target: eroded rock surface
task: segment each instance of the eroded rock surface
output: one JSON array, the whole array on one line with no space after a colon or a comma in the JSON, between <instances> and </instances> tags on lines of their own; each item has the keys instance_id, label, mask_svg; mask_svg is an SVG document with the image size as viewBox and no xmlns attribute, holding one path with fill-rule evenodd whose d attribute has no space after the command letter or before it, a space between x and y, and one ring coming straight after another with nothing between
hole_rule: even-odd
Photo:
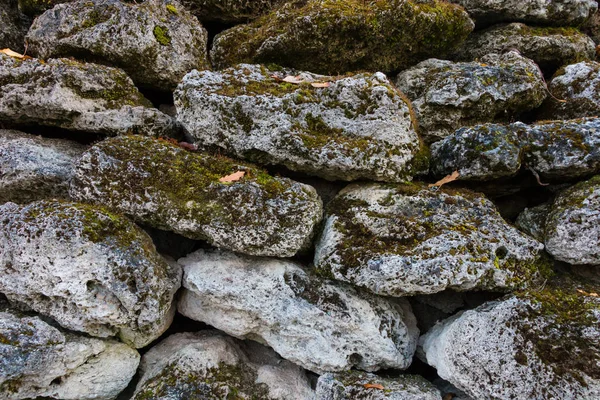
<instances>
[{"instance_id":1,"label":"eroded rock surface","mask_svg":"<svg viewBox=\"0 0 600 400\"><path fill-rule=\"evenodd\" d=\"M31 22L19 11L17 0L0 0L0 49L8 48L21 53L24 49L24 39Z\"/></svg>"},{"instance_id":2,"label":"eroded rock surface","mask_svg":"<svg viewBox=\"0 0 600 400\"><path fill-rule=\"evenodd\" d=\"M286 0L187 0L182 0L182 3L195 15L202 21L217 21L227 23L234 23L247 22L267 13L288 1Z\"/></svg>"},{"instance_id":3,"label":"eroded rock surface","mask_svg":"<svg viewBox=\"0 0 600 400\"><path fill-rule=\"evenodd\" d=\"M235 337L254 339L267 344L283 357L310 370L317 372L348 370L353 367L370 371L384 368L406 369L411 363L419 331L409 305L404 299L387 299L358 291L347 285L334 283L311 275L295 263L283 260L238 256L233 253L207 252L201 250L178 261L184 268L184 289L178 307L179 312L188 317L211 325Z\"/></svg>"}]
</instances>

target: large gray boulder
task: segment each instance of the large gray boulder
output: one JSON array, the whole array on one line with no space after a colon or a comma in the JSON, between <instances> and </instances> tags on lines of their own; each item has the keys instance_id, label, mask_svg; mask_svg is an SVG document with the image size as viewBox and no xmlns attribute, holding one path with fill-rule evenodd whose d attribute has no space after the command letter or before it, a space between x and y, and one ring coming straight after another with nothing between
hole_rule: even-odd
<instances>
[{"instance_id":1,"label":"large gray boulder","mask_svg":"<svg viewBox=\"0 0 600 400\"><path fill-rule=\"evenodd\" d=\"M547 217L545 229L545 242L547 251L556 259L572 264L585 264L600 265L600 176L596 176L588 181L579 183L560 193L554 201Z\"/></svg>"},{"instance_id":2,"label":"large gray boulder","mask_svg":"<svg viewBox=\"0 0 600 400\"><path fill-rule=\"evenodd\" d=\"M211 60L216 68L221 69L241 63L271 63L321 74L335 75L351 71L377 71L390 72L405 68L433 56L442 56L455 50L473 29L473 23L462 8L440 0L394 0L382 2L366 2L359 0L330 0L325 3L321 0L294 0L251 23L234 27L218 35L211 51Z\"/></svg>"},{"instance_id":3,"label":"large gray boulder","mask_svg":"<svg viewBox=\"0 0 600 400\"><path fill-rule=\"evenodd\" d=\"M241 23L258 18L258 17L267 13L286 2L288 0L192 0L182 0L182 3L201 21L216 21L226 23Z\"/></svg>"},{"instance_id":4,"label":"large gray boulder","mask_svg":"<svg viewBox=\"0 0 600 400\"><path fill-rule=\"evenodd\" d=\"M235 337L252 339L268 345L286 359L317 373L348 370L354 367L371 371L384 368L406 369L411 363L418 336L415 319L407 301L403 299L387 299L358 291L347 285L334 283L314 276L292 261L241 256L231 253L200 251L178 261L184 268L183 290L178 305L178 311L187 317L204 322Z\"/></svg>"},{"instance_id":5,"label":"large gray boulder","mask_svg":"<svg viewBox=\"0 0 600 400\"><path fill-rule=\"evenodd\" d=\"M12 130L0 130L0 203L11 201L21 203L50 198L68 198L68 191L69 181L73 175L75 161L84 151L86 147L73 142L65 140L43 138Z\"/></svg>"},{"instance_id":6,"label":"large gray boulder","mask_svg":"<svg viewBox=\"0 0 600 400\"><path fill-rule=\"evenodd\" d=\"M177 132L176 124L172 118L152 107L151 103L143 97L131 80L122 70L95 64L82 63L68 59L51 59L45 62L37 59L20 60L0 53L0 122L15 125L36 125L62 128L73 131L111 136L130 133L160 136L171 136Z\"/></svg>"},{"instance_id":7,"label":"large gray boulder","mask_svg":"<svg viewBox=\"0 0 600 400\"><path fill-rule=\"evenodd\" d=\"M314 400L314 394L305 371L288 361L282 359L272 350L257 343L240 341L215 331L202 331L195 333L180 333L171 335L148 351L144 356L140 368L140 379L132 400L220 399L295 400Z\"/></svg>"},{"instance_id":8,"label":"large gray boulder","mask_svg":"<svg viewBox=\"0 0 600 400\"><path fill-rule=\"evenodd\" d=\"M309 246L314 230L322 216L322 202L313 188L286 178L273 177L253 166L241 164L225 157L191 152L169 142L140 136L129 136L108 139L93 146L79 159L69 194L80 201L101 204L130 216L137 221L156 228L175 232L189 238L209 241L212 245L248 254L288 257ZM242 174L229 183L220 181L234 174Z\"/></svg>"},{"instance_id":9,"label":"large gray boulder","mask_svg":"<svg viewBox=\"0 0 600 400\"><path fill-rule=\"evenodd\" d=\"M460 291L473 290L510 291L543 282L547 267L542 257L542 244L524 235L504 221L492 203L480 194L464 191L429 188L422 184L399 185L355 184L344 189L328 206L324 229L316 248L314 263L321 274L359 286L381 295L400 296L435 293L447 289Z\"/></svg>"},{"instance_id":10,"label":"large gray boulder","mask_svg":"<svg viewBox=\"0 0 600 400\"><path fill-rule=\"evenodd\" d=\"M551 283L541 289L509 296L497 301L493 301L445 320L422 337L420 341L426 362L435 367L438 375L476 399L594 399L600 397L600 368L598 361L600 354L600 301L594 288L580 284L560 286Z\"/></svg>"},{"instance_id":11,"label":"large gray boulder","mask_svg":"<svg viewBox=\"0 0 600 400\"><path fill-rule=\"evenodd\" d=\"M124 344L113 340L104 340L76 334L60 329L36 316L28 315L7 308L5 304L0 304L0 390L3 399L12 400L36 398L52 398L68 400L108 400L115 399L119 393L125 389L135 374L141 357L135 350Z\"/></svg>"},{"instance_id":12,"label":"large gray boulder","mask_svg":"<svg viewBox=\"0 0 600 400\"><path fill-rule=\"evenodd\" d=\"M400 73L396 79L397 86L412 102L419 122L420 132L424 140L429 143L440 140L451 134L460 127L495 121L506 121L521 113L534 109L540 105L546 96L546 86L538 66L532 61L522 56L516 50L501 54L489 54L481 58L480 62L458 63L436 59L430 59Z\"/></svg>"},{"instance_id":13,"label":"large gray boulder","mask_svg":"<svg viewBox=\"0 0 600 400\"><path fill-rule=\"evenodd\" d=\"M145 346L158 337L169 327L174 314L173 297L180 285L181 271L177 265L170 265L157 254L150 238L139 228L123 217L89 205L56 201L40 201L22 207L9 202L0 207L0 290L9 299L54 319L65 328L100 337L118 336L121 340L137 348Z\"/></svg>"},{"instance_id":14,"label":"large gray boulder","mask_svg":"<svg viewBox=\"0 0 600 400\"><path fill-rule=\"evenodd\" d=\"M415 173L427 168L409 102L382 73L367 73L343 77L328 77L290 70L274 71L259 65L241 64L223 71L195 71L185 76L174 95L178 120L184 128L201 146L220 150L229 155L258 163L282 165L290 169L333 180L370 179L388 181L403 181L411 178ZM299 77L301 85L280 81L287 76ZM331 82L328 88L316 88L310 85L315 82Z\"/></svg>"},{"instance_id":15,"label":"large gray boulder","mask_svg":"<svg viewBox=\"0 0 600 400\"><path fill-rule=\"evenodd\" d=\"M24 51L25 36L31 22L19 11L17 0L0 0L0 49L9 48L15 51L20 52Z\"/></svg>"},{"instance_id":16,"label":"large gray boulder","mask_svg":"<svg viewBox=\"0 0 600 400\"><path fill-rule=\"evenodd\" d=\"M44 59L70 56L92 60L122 68L140 88L168 91L173 90L185 74L194 69L206 69L210 67L207 58L207 33L195 17L185 10L183 6L174 0L149 0L139 3L126 3L119 0L81 0L57 6L36 18L27 35L30 53Z\"/></svg>"}]
</instances>

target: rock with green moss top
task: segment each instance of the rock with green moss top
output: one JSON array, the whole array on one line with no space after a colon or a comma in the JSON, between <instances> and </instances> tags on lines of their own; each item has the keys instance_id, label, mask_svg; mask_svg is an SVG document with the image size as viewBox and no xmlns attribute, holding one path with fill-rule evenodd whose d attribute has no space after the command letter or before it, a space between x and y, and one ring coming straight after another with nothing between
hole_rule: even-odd
<instances>
[{"instance_id":1,"label":"rock with green moss top","mask_svg":"<svg viewBox=\"0 0 600 400\"><path fill-rule=\"evenodd\" d=\"M21 13L18 7L17 0L0 0L0 49L9 48L15 51L20 52L24 51L25 36L30 25L31 21Z\"/></svg>"},{"instance_id":2,"label":"rock with green moss top","mask_svg":"<svg viewBox=\"0 0 600 400\"><path fill-rule=\"evenodd\" d=\"M366 288L377 294L399 296L436 293L446 289L461 291L474 290L508 291L540 284L547 273L547 264L542 257L542 244L523 234L505 222L492 203L482 195L472 192L430 188L421 183L408 185L356 184L348 186L328 205L324 230L317 245L314 262L317 269L326 276Z\"/></svg>"},{"instance_id":3,"label":"rock with green moss top","mask_svg":"<svg viewBox=\"0 0 600 400\"><path fill-rule=\"evenodd\" d=\"M302 70L331 75L352 71L364 70L390 72L408 67L432 56L442 56L455 50L473 29L473 23L462 8L439 0L398 0L370 2L359 0L294 0L251 23L235 27L216 36L211 53L212 64L219 69L242 63L273 63Z\"/></svg>"},{"instance_id":4,"label":"rock with green moss top","mask_svg":"<svg viewBox=\"0 0 600 400\"><path fill-rule=\"evenodd\" d=\"M71 197L82 201L101 204L130 216L137 221L153 227L174 232L193 239L207 240L215 246L249 254L288 257L309 246L315 228L322 218L322 203L314 188L285 178L273 177L253 166L239 163L225 157L192 152L165 141L138 136L126 136L106 140L92 147L79 159L70 190ZM240 172L245 175L227 183L220 180Z\"/></svg>"},{"instance_id":5,"label":"rock with green moss top","mask_svg":"<svg viewBox=\"0 0 600 400\"><path fill-rule=\"evenodd\" d=\"M180 333L169 336L151 349L143 356L140 368L140 379L132 400L222 399L283 400L293 399L314 400L314 392L311 388L309 380L304 370L286 360L282 360L274 351L257 343L241 341L227 336L217 331L208 330L195 333Z\"/></svg>"},{"instance_id":6,"label":"rock with green moss top","mask_svg":"<svg viewBox=\"0 0 600 400\"><path fill-rule=\"evenodd\" d=\"M600 307L600 299L589 294L597 292L597 288L579 284L562 284L550 283L542 289L510 295L500 300L489 302L475 309L462 313L443 321L422 337L420 342L427 362L436 368L438 375L476 399L594 399L600 396Z\"/></svg>"},{"instance_id":7,"label":"rock with green moss top","mask_svg":"<svg viewBox=\"0 0 600 400\"><path fill-rule=\"evenodd\" d=\"M585 61L579 63L566 66L557 72L551 81L548 87L552 96L548 97L540 109L537 117L543 119L564 119L600 116L600 63L593 61Z\"/></svg>"},{"instance_id":8,"label":"rock with green moss top","mask_svg":"<svg viewBox=\"0 0 600 400\"><path fill-rule=\"evenodd\" d=\"M157 253L149 236L127 219L98 207L75 203L55 201L38 201L25 206L7 203L0 207L0 290L11 301L17 302L53 319L66 328L99 337L118 336L121 340L138 348L145 346L162 334L171 323L175 310L172 306L173 297L180 285L181 269L176 265L170 265Z\"/></svg>"},{"instance_id":9,"label":"rock with green moss top","mask_svg":"<svg viewBox=\"0 0 600 400\"><path fill-rule=\"evenodd\" d=\"M459 61L472 61L491 53L500 53L507 50L516 49L524 56L531 59L537 63L543 71L555 72L561 66L580 61L595 59L595 44L592 39L575 28L530 27L521 23L513 23L494 26L484 30L478 31L470 35L462 47L453 57Z\"/></svg>"},{"instance_id":10,"label":"rock with green moss top","mask_svg":"<svg viewBox=\"0 0 600 400\"><path fill-rule=\"evenodd\" d=\"M536 0L450 0L450 2L462 5L475 20L478 25L486 25L494 23L519 21L544 25L565 26L579 26L594 14L598 8L597 0L546 0L542 1Z\"/></svg>"},{"instance_id":11,"label":"rock with green moss top","mask_svg":"<svg viewBox=\"0 0 600 400\"><path fill-rule=\"evenodd\" d=\"M371 373L367 373L355 371L339 373L334 374L328 373L320 376L317 385L316 391L318 400L442 400L439 390L429 382L422 377L417 375L401 375L395 378L383 378ZM377 385L381 385L383 388L378 388Z\"/></svg>"},{"instance_id":12,"label":"rock with green moss top","mask_svg":"<svg viewBox=\"0 0 600 400\"><path fill-rule=\"evenodd\" d=\"M60 128L83 134L90 134L111 136L132 133L159 136L171 136L177 133L177 125L172 118L152 107L151 103L140 93L131 80L122 70L91 63L82 63L68 59L51 59L45 62L37 59L20 60L0 53L0 123L22 126L30 126L35 125Z\"/></svg>"},{"instance_id":13,"label":"rock with green moss top","mask_svg":"<svg viewBox=\"0 0 600 400\"><path fill-rule=\"evenodd\" d=\"M348 285L321 279L313 275L294 262L267 258L252 258L224 252L207 252L201 250L178 261L184 268L183 290L178 305L178 311L187 317L204 322L235 337L251 339L267 344L284 358L317 373L348 370L354 367L370 371L387 368L406 369L411 363L419 333L409 303L404 299L388 299L357 290Z\"/></svg>"},{"instance_id":14,"label":"rock with green moss top","mask_svg":"<svg viewBox=\"0 0 600 400\"><path fill-rule=\"evenodd\" d=\"M554 201L550 212L547 217L545 231L545 242L547 251L556 259L575 265L587 264L600 265L600 175L589 180L575 185L559 194Z\"/></svg>"},{"instance_id":15,"label":"rock with green moss top","mask_svg":"<svg viewBox=\"0 0 600 400\"><path fill-rule=\"evenodd\" d=\"M515 222L515 225L522 231L533 237L540 242L544 242L546 219L551 209L551 204L545 203L535 207L527 208L520 213Z\"/></svg>"},{"instance_id":16,"label":"rock with green moss top","mask_svg":"<svg viewBox=\"0 0 600 400\"><path fill-rule=\"evenodd\" d=\"M82 0L59 5L39 16L34 22L27 35L30 52L41 58L72 57L94 60L122 68L140 88L165 91L173 90L186 73L194 69L205 69L210 67L207 58L207 32L198 21L175 0L150 0L139 3L126 3L119 0Z\"/></svg>"},{"instance_id":17,"label":"rock with green moss top","mask_svg":"<svg viewBox=\"0 0 600 400\"><path fill-rule=\"evenodd\" d=\"M489 122L507 121L517 115L536 108L542 103L546 96L546 86L538 66L532 61L522 56L517 52L512 51L502 54L488 54L478 62L460 63L436 59L429 59L399 74L396 80L397 87L412 101L419 123L420 132L424 140L429 143L440 140L451 134L460 127Z\"/></svg>"},{"instance_id":18,"label":"rock with green moss top","mask_svg":"<svg viewBox=\"0 0 600 400\"><path fill-rule=\"evenodd\" d=\"M219 150L225 154L263 164L282 165L290 169L333 180L369 179L394 182L410 180L414 174L427 169L427 156L416 131L416 122L412 116L409 102L382 73L367 73L337 78L284 69L277 72L258 65L242 64L220 72L194 71L185 77L174 95L179 121L200 146ZM299 76L303 83L297 84L282 82L286 76ZM328 87L313 87L314 82L330 82Z\"/></svg>"},{"instance_id":19,"label":"rock with green moss top","mask_svg":"<svg viewBox=\"0 0 600 400\"><path fill-rule=\"evenodd\" d=\"M125 389L135 374L141 357L135 350L124 344L113 340L104 340L76 334L63 330L36 316L18 312L0 302L0 392L5 400L15 400L37 398L54 398L68 400L112 400Z\"/></svg>"},{"instance_id":20,"label":"rock with green moss top","mask_svg":"<svg viewBox=\"0 0 600 400\"><path fill-rule=\"evenodd\" d=\"M50 198L68 198L68 185L74 171L75 160L86 150L84 146L66 140L50 139L39 137L13 130L0 130L0 203L11 201L21 203Z\"/></svg>"},{"instance_id":21,"label":"rock with green moss top","mask_svg":"<svg viewBox=\"0 0 600 400\"><path fill-rule=\"evenodd\" d=\"M285 3L288 0L192 0L182 0L182 4L202 21L214 21L226 23L241 23L258 18L258 17L267 13Z\"/></svg>"}]
</instances>

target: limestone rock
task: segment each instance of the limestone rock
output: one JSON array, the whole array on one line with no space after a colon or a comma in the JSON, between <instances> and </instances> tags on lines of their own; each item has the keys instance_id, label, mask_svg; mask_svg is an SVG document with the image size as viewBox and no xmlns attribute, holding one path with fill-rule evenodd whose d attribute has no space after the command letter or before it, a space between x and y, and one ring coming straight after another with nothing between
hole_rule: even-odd
<instances>
[{"instance_id":1,"label":"limestone rock","mask_svg":"<svg viewBox=\"0 0 600 400\"><path fill-rule=\"evenodd\" d=\"M546 219L551 209L551 204L545 203L538 206L530 208L526 208L523 212L520 213L514 224L522 231L528 234L540 242L544 242L545 233Z\"/></svg>"},{"instance_id":2,"label":"limestone rock","mask_svg":"<svg viewBox=\"0 0 600 400\"><path fill-rule=\"evenodd\" d=\"M258 17L267 13L286 2L287 0L187 0L182 0L182 3L201 21L215 21L227 23L241 23L258 18Z\"/></svg>"},{"instance_id":3,"label":"limestone rock","mask_svg":"<svg viewBox=\"0 0 600 400\"><path fill-rule=\"evenodd\" d=\"M129 133L135 133L159 136L170 136L176 133L177 127L173 119L154 108L150 102L143 97L126 74L119 69L93 64L80 63L69 59L51 59L43 63L39 59L21 60L0 54L0 121L16 125L38 125L62 128L73 131L112 136Z\"/></svg>"},{"instance_id":4,"label":"limestone rock","mask_svg":"<svg viewBox=\"0 0 600 400\"><path fill-rule=\"evenodd\" d=\"M353 400L357 399L372 400L442 400L440 393L432 384L420 376L416 375L402 375L396 378L383 378L374 374L355 371L339 373L334 374L328 373L320 376L317 385L317 400ZM383 390L373 388L365 387L367 384L384 386Z\"/></svg>"},{"instance_id":5,"label":"limestone rock","mask_svg":"<svg viewBox=\"0 0 600 400\"><path fill-rule=\"evenodd\" d=\"M494 26L484 30L478 31L469 36L461 48L453 57L458 61L472 61L491 53L501 53L508 50L516 49L524 56L536 62L543 71L554 71L564 65L585 60L593 60L595 56L595 44L592 39L575 28L531 27L521 23L513 23Z\"/></svg>"},{"instance_id":6,"label":"limestone rock","mask_svg":"<svg viewBox=\"0 0 600 400\"><path fill-rule=\"evenodd\" d=\"M445 60L429 59L399 74L396 80L397 87L412 101L419 122L420 132L424 140L430 143L444 138L463 126L475 125L481 123L508 120L516 115L538 107L546 97L546 87L538 65L514 51L502 54L488 54L478 62L462 63L455 63Z\"/></svg>"},{"instance_id":7,"label":"limestone rock","mask_svg":"<svg viewBox=\"0 0 600 400\"><path fill-rule=\"evenodd\" d=\"M440 377L449 381L475 399L543 398L548 399L586 399L597 398L600 394L600 369L597 361L600 356L600 298L589 295L591 289L581 285L564 287L548 284L545 289L511 295L501 300L489 302L475 309L456 315L439 324L421 338L420 342L428 363L436 368Z\"/></svg>"},{"instance_id":8,"label":"limestone rock","mask_svg":"<svg viewBox=\"0 0 600 400\"><path fill-rule=\"evenodd\" d=\"M64 140L42 138L12 130L0 130L0 203L11 201L15 202L24 203L47 198L68 198L68 184L74 170L74 164L76 160L84 151L85 147L76 143Z\"/></svg>"},{"instance_id":9,"label":"limestone rock","mask_svg":"<svg viewBox=\"0 0 600 400\"><path fill-rule=\"evenodd\" d=\"M173 296L180 285L181 269L175 265L170 265L157 254L149 237L132 223L123 217L89 205L56 201L40 201L24 206L8 203L0 207L0 249L0 289L9 299L50 317L66 328L100 337L118 336L121 340L138 348L148 344L162 334L170 324L174 313Z\"/></svg>"},{"instance_id":10,"label":"limestone rock","mask_svg":"<svg viewBox=\"0 0 600 400\"><path fill-rule=\"evenodd\" d=\"M482 195L468 191L441 190L429 189L423 184L400 185L357 184L346 187L328 206L324 230L316 247L314 264L322 274L366 288L378 294L396 296L436 293L446 289L461 291L476 290L508 291L541 283L546 272L546 264L541 257L542 244L522 234L504 221L491 202Z\"/></svg>"},{"instance_id":11,"label":"limestone rock","mask_svg":"<svg viewBox=\"0 0 600 400\"><path fill-rule=\"evenodd\" d=\"M293 0L252 23L234 27L218 35L211 51L211 58L214 66L220 69L243 63L273 63L301 70L331 75L360 70L391 72L408 67L431 56L442 56L456 49L473 29L473 24L462 8L437 0L394 0L383 2L365 2L361 0Z\"/></svg>"},{"instance_id":12,"label":"limestone rock","mask_svg":"<svg viewBox=\"0 0 600 400\"><path fill-rule=\"evenodd\" d=\"M561 193L555 200L546 221L545 242L547 251L556 259L572 264L585 264L600 265L600 176L596 176L588 181L579 183Z\"/></svg>"},{"instance_id":13,"label":"limestone rock","mask_svg":"<svg viewBox=\"0 0 600 400\"><path fill-rule=\"evenodd\" d=\"M207 240L213 245L248 254L290 257L309 245L315 228L322 218L322 202L313 188L285 178L276 178L255 167L238 163L225 157L191 152L169 142L138 136L127 136L108 139L90 148L78 161L70 192L72 197L81 201L101 204L130 216L137 221L156 228L175 232L189 238ZM233 182L219 182L223 178L243 171L245 176Z\"/></svg>"},{"instance_id":14,"label":"limestone rock","mask_svg":"<svg viewBox=\"0 0 600 400\"><path fill-rule=\"evenodd\" d=\"M310 400L314 399L314 394L304 370L287 361L282 359L272 350L259 344L237 340L215 331L202 331L195 333L180 333L169 336L144 355L141 365L141 377L132 400L157 399L222 399L291 400L295 399Z\"/></svg>"},{"instance_id":15,"label":"limestone rock","mask_svg":"<svg viewBox=\"0 0 600 400\"><path fill-rule=\"evenodd\" d=\"M30 51L42 59L73 56L109 64L123 69L139 87L156 90L169 91L173 90L186 73L194 69L205 69L210 67L207 58L207 32L194 17L175 0L149 0L139 3L128 3L117 0L81 0L57 6L36 18L27 35Z\"/></svg>"},{"instance_id":16,"label":"limestone rock","mask_svg":"<svg viewBox=\"0 0 600 400\"><path fill-rule=\"evenodd\" d=\"M19 10L17 0L0 0L0 49L9 48L15 51L20 52L24 51L24 39L28 29L30 22Z\"/></svg>"},{"instance_id":17,"label":"limestone rock","mask_svg":"<svg viewBox=\"0 0 600 400\"><path fill-rule=\"evenodd\" d=\"M315 372L348 370L353 367L370 371L385 368L406 369L411 363L419 332L408 303L403 299L387 299L358 291L349 286L321 279L307 272L295 263L283 260L240 256L231 253L200 251L178 261L184 268L183 292L178 305L179 312L187 317L207 323L235 337L252 339L267 344L284 358Z\"/></svg>"},{"instance_id":18,"label":"limestone rock","mask_svg":"<svg viewBox=\"0 0 600 400\"><path fill-rule=\"evenodd\" d=\"M425 156L415 129L416 123L411 116L410 104L382 73L367 73L343 77L328 77L290 70L276 72L262 66L243 64L220 72L194 71L186 76L174 94L179 120L184 128L201 146L218 149L228 155L263 164L283 165L290 169L333 180L373 179L387 181L404 181L420 170L427 169ZM280 81L287 76L300 76L304 83L298 85ZM331 82L328 88L312 88L311 82Z\"/></svg>"},{"instance_id":19,"label":"limestone rock","mask_svg":"<svg viewBox=\"0 0 600 400\"><path fill-rule=\"evenodd\" d=\"M135 374L140 358L138 352L123 343L111 340L102 340L68 332L51 325L38 317L23 314L5 307L0 307L0 390L3 399L12 400L32 398L54 398L68 400L113 400L124 389Z\"/></svg>"}]
</instances>

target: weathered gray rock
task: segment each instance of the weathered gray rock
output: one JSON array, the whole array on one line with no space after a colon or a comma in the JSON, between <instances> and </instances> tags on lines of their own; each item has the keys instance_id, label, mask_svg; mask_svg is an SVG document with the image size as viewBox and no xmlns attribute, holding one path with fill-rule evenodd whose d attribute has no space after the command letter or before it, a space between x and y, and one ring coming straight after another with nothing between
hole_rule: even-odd
<instances>
[{"instance_id":1,"label":"weathered gray rock","mask_svg":"<svg viewBox=\"0 0 600 400\"><path fill-rule=\"evenodd\" d=\"M418 335L418 330L408 302L403 299L388 299L360 292L347 285L334 283L311 275L295 263L276 259L242 257L233 253L207 252L201 250L178 261L184 268L183 290L178 306L179 312L187 317L207 323L235 337L252 339L267 344L283 357L310 370L319 372L348 370L353 367L370 371L385 368L406 369L411 363Z\"/></svg>"},{"instance_id":2,"label":"weathered gray rock","mask_svg":"<svg viewBox=\"0 0 600 400\"><path fill-rule=\"evenodd\" d=\"M135 374L141 357L135 350L124 344L113 340L103 340L75 334L60 329L35 316L26 315L0 306L0 390L3 399L12 400L44 397L71 400L113 400L124 389Z\"/></svg>"},{"instance_id":3,"label":"weathered gray rock","mask_svg":"<svg viewBox=\"0 0 600 400\"><path fill-rule=\"evenodd\" d=\"M579 183L561 193L554 201L550 212L547 217L545 231L545 238L546 250L556 259L572 264L585 264L600 265L600 176L596 176L587 181Z\"/></svg>"},{"instance_id":4,"label":"weathered gray rock","mask_svg":"<svg viewBox=\"0 0 600 400\"><path fill-rule=\"evenodd\" d=\"M600 368L597 361L600 356L600 299L588 294L593 289L582 285L559 287L549 284L545 289L512 295L500 300L487 303L474 310L466 311L439 324L421 338L420 342L428 363L436 368L439 375L476 399L588 399L600 397Z\"/></svg>"},{"instance_id":5,"label":"weathered gray rock","mask_svg":"<svg viewBox=\"0 0 600 400\"><path fill-rule=\"evenodd\" d=\"M55 139L47 139L12 130L0 130L0 203L11 201L23 203L49 198L68 198L68 185L74 171L74 164L76 160L84 151L85 147L74 142Z\"/></svg>"},{"instance_id":6,"label":"weathered gray rock","mask_svg":"<svg viewBox=\"0 0 600 400\"><path fill-rule=\"evenodd\" d=\"M127 219L99 208L81 204L55 201L40 201L24 206L8 203L0 207L0 249L0 289L9 299L50 317L66 328L100 337L118 336L121 340L138 348L146 345L161 335L170 324L175 310L172 306L173 296L180 285L181 271L177 265L170 265L157 254L150 238Z\"/></svg>"},{"instance_id":7,"label":"weathered gray rock","mask_svg":"<svg viewBox=\"0 0 600 400\"><path fill-rule=\"evenodd\" d=\"M248 254L288 257L309 246L315 228L322 218L322 202L313 188L285 178L276 178L253 166L240 164L224 157L191 152L169 142L138 136L129 136L108 139L92 147L79 159L69 193L73 198L82 201L101 204L130 216L137 221L160 229L173 231L189 238L207 240L213 245ZM219 182L223 178L242 171L246 175L234 182Z\"/></svg>"},{"instance_id":8,"label":"weathered gray rock","mask_svg":"<svg viewBox=\"0 0 600 400\"><path fill-rule=\"evenodd\" d=\"M314 264L322 274L363 287L381 295L402 296L434 293L447 289L459 291L485 289L497 291L508 291L541 283L546 272L546 265L541 256L542 244L522 234L504 221L491 202L479 194L467 191L429 189L423 184L400 185L356 184L347 187L329 204L324 229L316 248Z\"/></svg>"},{"instance_id":9,"label":"weathered gray rock","mask_svg":"<svg viewBox=\"0 0 600 400\"><path fill-rule=\"evenodd\" d=\"M16 125L36 125L56 127L79 132L107 135L111 136L130 133L160 136L170 136L176 133L177 125L173 119L154 108L150 102L142 96L128 76L119 69L93 64L80 63L69 59L53 59L43 62L37 59L21 60L0 54L0 121Z\"/></svg>"},{"instance_id":10,"label":"weathered gray rock","mask_svg":"<svg viewBox=\"0 0 600 400\"><path fill-rule=\"evenodd\" d=\"M194 71L186 76L174 94L179 120L184 128L201 146L218 149L226 154L263 164L283 165L292 170L300 171L332 180L353 180L362 178L396 182L411 179L415 173L427 168L426 162L408 101L389 81L382 73L337 77L328 77L290 70L276 72L259 65L242 64L220 72ZM304 83L298 85L280 81L287 76L298 76ZM311 82L331 82L328 88L312 88Z\"/></svg>"},{"instance_id":11,"label":"weathered gray rock","mask_svg":"<svg viewBox=\"0 0 600 400\"><path fill-rule=\"evenodd\" d=\"M469 36L461 48L453 57L459 61L472 61L491 53L501 53L508 50L516 49L524 56L531 59L537 63L543 71L549 71L553 72L561 66L585 60L593 60L595 56L595 43L590 37L575 28L531 27L521 23L512 23L493 26L484 30L478 31Z\"/></svg>"},{"instance_id":12,"label":"weathered gray rock","mask_svg":"<svg viewBox=\"0 0 600 400\"><path fill-rule=\"evenodd\" d=\"M597 0L547 0L543 1L535 0L450 0L450 2L462 5L476 21L478 25L485 25L493 23L518 21L535 23L543 25L568 26L579 26L594 14L598 8Z\"/></svg>"},{"instance_id":13,"label":"weathered gray rock","mask_svg":"<svg viewBox=\"0 0 600 400\"><path fill-rule=\"evenodd\" d=\"M314 392L304 371L288 361L281 359L274 351L257 343L240 341L215 331L203 331L195 333L181 333L172 335L161 342L144 355L141 365L141 377L132 400L159 399L167 400L190 399L223 399L292 400L296 399L309 400L314 399Z\"/></svg>"},{"instance_id":14,"label":"weathered gray rock","mask_svg":"<svg viewBox=\"0 0 600 400\"><path fill-rule=\"evenodd\" d=\"M366 400L442 400L440 393L432 384L420 376L416 375L402 375L396 378L383 378L374 374L354 371L349 372L339 373L334 374L328 373L320 376L317 385L317 400L353 400L357 399ZM364 387L369 384L374 385L381 385L384 389Z\"/></svg>"},{"instance_id":15,"label":"weathered gray rock","mask_svg":"<svg viewBox=\"0 0 600 400\"><path fill-rule=\"evenodd\" d=\"M540 109L539 114L539 119L564 119L600 116L600 63L592 61L586 61L566 66L557 72L549 84L548 88L552 96L548 97Z\"/></svg>"},{"instance_id":16,"label":"weathered gray rock","mask_svg":"<svg viewBox=\"0 0 600 400\"><path fill-rule=\"evenodd\" d=\"M588 35L597 45L600 44L600 12L597 12L593 14L591 18L581 27L582 31Z\"/></svg>"},{"instance_id":17,"label":"weathered gray rock","mask_svg":"<svg viewBox=\"0 0 600 400\"><path fill-rule=\"evenodd\" d=\"M506 121L519 114L538 107L546 97L546 87L538 65L514 51L502 54L490 54L481 58L480 62L462 63L455 63L445 60L429 59L399 74L396 80L397 87L412 101L419 122L420 132L424 140L430 143L444 138L460 127L495 121Z\"/></svg>"},{"instance_id":18,"label":"weathered gray rock","mask_svg":"<svg viewBox=\"0 0 600 400\"><path fill-rule=\"evenodd\" d=\"M286 0L187 0L182 0L182 4L202 21L215 21L229 23L241 23L258 18L258 17L267 13L288 1Z\"/></svg>"},{"instance_id":19,"label":"weathered gray rock","mask_svg":"<svg viewBox=\"0 0 600 400\"><path fill-rule=\"evenodd\" d=\"M17 0L0 0L0 49L8 48L21 53L24 49L24 39L28 29L30 22L19 10Z\"/></svg>"},{"instance_id":20,"label":"weathered gray rock","mask_svg":"<svg viewBox=\"0 0 600 400\"><path fill-rule=\"evenodd\" d=\"M407 67L432 56L442 56L455 50L472 30L474 25L462 8L437 0L395 0L383 2L365 2L361 0L293 0L250 24L237 26L217 35L211 53L211 60L216 68L221 69L241 63L273 63L301 70L330 75L359 70L391 72Z\"/></svg>"},{"instance_id":21,"label":"weathered gray rock","mask_svg":"<svg viewBox=\"0 0 600 400\"><path fill-rule=\"evenodd\" d=\"M540 242L544 242L545 233L546 219L551 209L551 204L545 203L538 206L530 208L526 208L523 212L520 213L514 224L522 231L528 234Z\"/></svg>"},{"instance_id":22,"label":"weathered gray rock","mask_svg":"<svg viewBox=\"0 0 600 400\"><path fill-rule=\"evenodd\" d=\"M210 67L207 58L207 32L193 15L175 0L149 0L139 3L126 3L119 0L82 0L57 6L36 18L27 35L30 52L42 59L72 56L89 60L97 60L123 69L139 87L143 88L166 91L173 90L186 73L194 69L206 69Z\"/></svg>"}]
</instances>

